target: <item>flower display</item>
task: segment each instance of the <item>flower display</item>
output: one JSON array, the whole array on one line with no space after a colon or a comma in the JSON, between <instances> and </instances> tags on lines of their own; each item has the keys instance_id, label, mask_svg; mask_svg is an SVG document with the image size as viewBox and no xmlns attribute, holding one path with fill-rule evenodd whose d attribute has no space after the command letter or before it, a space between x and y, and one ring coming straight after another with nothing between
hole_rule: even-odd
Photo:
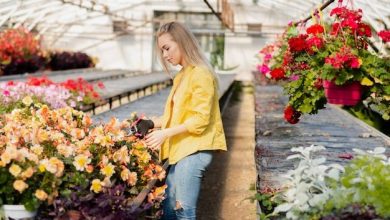
<instances>
[{"instance_id":1,"label":"flower display","mask_svg":"<svg viewBox=\"0 0 390 220\"><path fill-rule=\"evenodd\" d=\"M359 104L364 100L368 109L372 107L382 114L383 119L388 120L390 115L389 108L390 93L389 74L390 68L388 62L388 58L374 54L368 49L369 42L368 38L372 36L372 32L370 26L362 21L363 11L359 9L351 9L340 0L338 4L329 14L333 19L331 23L322 22L322 13L315 13L314 23L306 28L302 23L295 25L290 24L281 37L277 39L276 43L267 45L259 53L263 55L262 62L258 67L259 72L272 79L286 81L283 85L285 93L289 98L287 113L292 109L302 114L316 114L319 110L324 108L327 102L352 106ZM328 91L334 88L339 89L348 89L351 84L357 84L356 92L360 97L354 97L353 103L351 97L337 97L333 97L334 94L338 96L348 96L354 92L334 92ZM388 31L381 31L377 34L384 42L388 42ZM296 123L291 114L285 114L285 120L291 123ZM336 86L324 88L324 83Z\"/></svg>"},{"instance_id":2,"label":"flower display","mask_svg":"<svg viewBox=\"0 0 390 220\"><path fill-rule=\"evenodd\" d=\"M34 72L44 67L46 60L45 55L42 49L41 50L40 40L37 36L29 32L28 30L22 27L15 29L8 29L4 31L0 32L0 75L5 74L5 75L18 74L28 72Z\"/></svg>"},{"instance_id":3,"label":"flower display","mask_svg":"<svg viewBox=\"0 0 390 220\"><path fill-rule=\"evenodd\" d=\"M39 206L44 207L42 215L51 218L67 215L67 211L72 210L80 211L84 217L97 216L104 218L110 215L123 216L124 214L136 217L140 210L154 206L158 207L163 198L165 186L154 187L147 198L138 208L132 205L132 202L151 180L162 180L165 176L165 170L159 165L157 152L148 149L143 141L132 135L128 136L125 131L136 118L135 114L129 119L121 122L114 118L106 124L94 125L89 116L70 107L61 108L53 110L46 105L34 102L31 97L25 97L20 107L0 116L0 197L3 204L22 204L29 210L36 210ZM78 198L86 198L78 203L69 203L68 201ZM101 203L112 199L113 203ZM97 208L101 214L95 213ZM120 191L120 195L116 194Z\"/></svg>"},{"instance_id":4,"label":"flower display","mask_svg":"<svg viewBox=\"0 0 390 220\"><path fill-rule=\"evenodd\" d=\"M11 81L0 83L0 92L2 95L0 98L1 107L0 108L0 113L9 112L13 109L19 106L24 97L28 96L38 102L47 104L52 108L60 108L68 106L79 108L83 106L100 100L101 98L99 94L94 88L104 89L104 85L101 81L96 84L92 84L81 78L74 80L70 79L64 82L56 83L45 76L42 77L32 77L28 78L27 82L17 82Z\"/></svg>"}]
</instances>

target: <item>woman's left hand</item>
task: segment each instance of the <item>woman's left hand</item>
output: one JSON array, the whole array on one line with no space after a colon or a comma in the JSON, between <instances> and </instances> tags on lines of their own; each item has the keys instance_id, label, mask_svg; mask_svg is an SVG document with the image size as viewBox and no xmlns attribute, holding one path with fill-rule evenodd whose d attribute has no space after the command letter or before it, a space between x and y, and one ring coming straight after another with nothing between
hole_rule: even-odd
<instances>
[{"instance_id":1,"label":"woman's left hand","mask_svg":"<svg viewBox=\"0 0 390 220\"><path fill-rule=\"evenodd\" d=\"M158 149L163 143L168 136L167 131L163 129L161 130L156 130L146 135L145 140L146 143L149 148L154 149Z\"/></svg>"}]
</instances>

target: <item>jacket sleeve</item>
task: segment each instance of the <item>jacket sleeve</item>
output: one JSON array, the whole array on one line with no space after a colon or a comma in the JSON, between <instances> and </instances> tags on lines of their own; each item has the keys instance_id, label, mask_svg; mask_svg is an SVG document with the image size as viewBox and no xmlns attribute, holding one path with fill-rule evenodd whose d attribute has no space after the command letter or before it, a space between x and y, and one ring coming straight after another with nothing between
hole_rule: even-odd
<instances>
[{"instance_id":1,"label":"jacket sleeve","mask_svg":"<svg viewBox=\"0 0 390 220\"><path fill-rule=\"evenodd\" d=\"M188 111L188 115L190 116L184 123L188 131L193 134L201 134L207 127L210 122L211 109L213 105L214 91L214 80L212 74L205 70L201 70L201 71L193 73L191 84L191 90L192 94L189 106L186 107L186 111Z\"/></svg>"}]
</instances>

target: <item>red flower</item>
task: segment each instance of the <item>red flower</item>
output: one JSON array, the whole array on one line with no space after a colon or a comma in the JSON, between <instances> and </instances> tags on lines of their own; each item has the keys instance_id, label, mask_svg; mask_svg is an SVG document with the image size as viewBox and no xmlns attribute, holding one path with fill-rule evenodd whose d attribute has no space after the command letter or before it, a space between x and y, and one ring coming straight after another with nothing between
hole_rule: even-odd
<instances>
[{"instance_id":1,"label":"red flower","mask_svg":"<svg viewBox=\"0 0 390 220\"><path fill-rule=\"evenodd\" d=\"M316 87L318 89L322 89L323 87L323 80L319 78L318 77L314 83L314 87Z\"/></svg>"},{"instance_id":2,"label":"red flower","mask_svg":"<svg viewBox=\"0 0 390 220\"><path fill-rule=\"evenodd\" d=\"M14 86L15 85L14 81L10 80L12 81L9 81L5 84L8 86Z\"/></svg>"},{"instance_id":3,"label":"red flower","mask_svg":"<svg viewBox=\"0 0 390 220\"><path fill-rule=\"evenodd\" d=\"M285 73L283 69L284 68L276 68L272 70L271 70L270 74L272 78L277 80L285 78Z\"/></svg>"},{"instance_id":4,"label":"red flower","mask_svg":"<svg viewBox=\"0 0 390 220\"><path fill-rule=\"evenodd\" d=\"M323 26L322 26L319 24L315 24L306 29L307 34L311 34L315 35L320 34L324 32L324 30Z\"/></svg>"},{"instance_id":5,"label":"red flower","mask_svg":"<svg viewBox=\"0 0 390 220\"><path fill-rule=\"evenodd\" d=\"M371 31L371 27L368 25L364 23L359 23L358 26L357 33L359 36L363 36L370 37L372 36Z\"/></svg>"},{"instance_id":6,"label":"red flower","mask_svg":"<svg viewBox=\"0 0 390 220\"><path fill-rule=\"evenodd\" d=\"M285 120L291 124L295 124L299 122L299 118L301 115L301 113L293 108L293 107L289 105L285 108L284 112L284 116Z\"/></svg>"},{"instance_id":7,"label":"red flower","mask_svg":"<svg viewBox=\"0 0 390 220\"><path fill-rule=\"evenodd\" d=\"M383 30L379 32L378 35L385 43L390 42L390 30Z\"/></svg>"},{"instance_id":8,"label":"red flower","mask_svg":"<svg viewBox=\"0 0 390 220\"><path fill-rule=\"evenodd\" d=\"M306 41L308 50L310 51L308 52L313 52L312 49L314 47L319 48L317 49L322 48L323 44L324 43L322 38L315 36L312 37L307 39Z\"/></svg>"},{"instance_id":9,"label":"red flower","mask_svg":"<svg viewBox=\"0 0 390 220\"><path fill-rule=\"evenodd\" d=\"M307 48L306 41L307 35L304 35L302 34L296 37L293 37L288 40L289 47L291 52L299 52L305 50Z\"/></svg>"},{"instance_id":10,"label":"red flower","mask_svg":"<svg viewBox=\"0 0 390 220\"><path fill-rule=\"evenodd\" d=\"M339 32L341 28L341 27L340 23L337 23L337 22L333 24L332 27L331 35L337 35Z\"/></svg>"}]
</instances>

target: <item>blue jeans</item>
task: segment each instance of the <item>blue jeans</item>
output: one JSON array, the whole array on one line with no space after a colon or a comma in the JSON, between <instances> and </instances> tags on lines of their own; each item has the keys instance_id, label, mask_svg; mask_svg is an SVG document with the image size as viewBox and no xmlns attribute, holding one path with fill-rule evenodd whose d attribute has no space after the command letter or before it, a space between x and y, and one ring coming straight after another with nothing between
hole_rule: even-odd
<instances>
[{"instance_id":1,"label":"blue jeans","mask_svg":"<svg viewBox=\"0 0 390 220\"><path fill-rule=\"evenodd\" d=\"M200 151L182 159L177 163L170 166L168 175L166 179L166 183L168 186L166 193L166 198L163 202L163 213L162 220L173 220L196 219L196 212L197 202L200 190L203 175L206 169L212 160L212 151Z\"/></svg>"}]
</instances>

